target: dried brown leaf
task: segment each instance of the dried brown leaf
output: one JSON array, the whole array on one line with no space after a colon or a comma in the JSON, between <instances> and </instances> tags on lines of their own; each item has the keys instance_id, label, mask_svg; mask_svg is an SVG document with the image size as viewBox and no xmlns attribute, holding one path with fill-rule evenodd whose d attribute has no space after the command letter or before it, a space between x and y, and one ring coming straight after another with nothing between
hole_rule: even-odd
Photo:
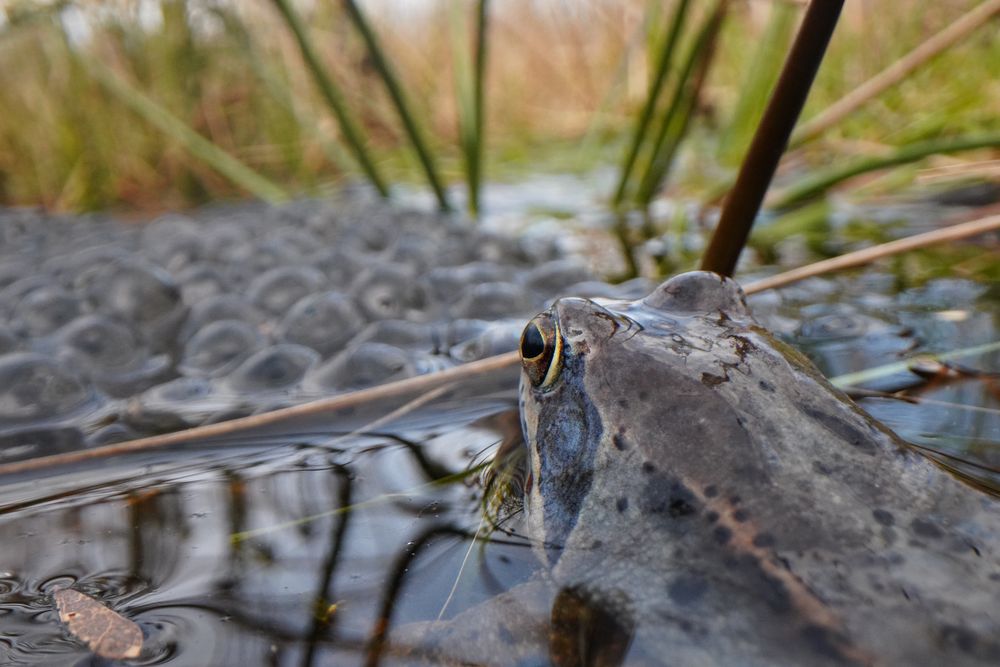
<instances>
[{"instance_id":1,"label":"dried brown leaf","mask_svg":"<svg viewBox=\"0 0 1000 667\"><path fill-rule=\"evenodd\" d=\"M142 632L137 624L113 611L94 599L77 591L68 588L56 591L54 597L61 621L67 625L70 632L89 647L97 655L105 658L114 659L136 658L140 655L143 639Z\"/></svg>"}]
</instances>

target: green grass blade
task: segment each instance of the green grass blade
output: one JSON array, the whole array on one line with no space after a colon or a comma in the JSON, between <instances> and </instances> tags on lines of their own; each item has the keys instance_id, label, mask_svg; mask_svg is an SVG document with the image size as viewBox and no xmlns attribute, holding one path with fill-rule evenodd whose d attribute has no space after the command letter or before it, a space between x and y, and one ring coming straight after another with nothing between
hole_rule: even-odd
<instances>
[{"instance_id":1,"label":"green grass blade","mask_svg":"<svg viewBox=\"0 0 1000 667\"><path fill-rule=\"evenodd\" d=\"M622 204L639 152L643 145L672 60L673 56L690 4L690 0L679 0L670 21L670 27L658 54L654 73L646 99L636 123L628 150L623 161L616 190L612 198L612 204L617 208Z\"/></svg>"},{"instance_id":2,"label":"green grass blade","mask_svg":"<svg viewBox=\"0 0 1000 667\"><path fill-rule=\"evenodd\" d=\"M187 150L192 155L210 166L239 187L268 202L279 202L287 199L288 195L283 189L227 153L184 123L150 98L128 84L97 60L80 58L85 70L112 95Z\"/></svg>"},{"instance_id":3,"label":"green grass blade","mask_svg":"<svg viewBox=\"0 0 1000 667\"><path fill-rule=\"evenodd\" d=\"M358 6L354 0L342 0L349 17L366 44L372 63L379 74L391 98L408 137L429 183L442 210L450 210L451 208L431 154L418 127L401 86L374 32Z\"/></svg>"},{"instance_id":4,"label":"green grass blade","mask_svg":"<svg viewBox=\"0 0 1000 667\"><path fill-rule=\"evenodd\" d=\"M482 184L483 160L485 140L485 73L487 58L487 48L489 11L488 0L479 0L477 7L477 20L475 38L474 76L472 85L473 93L473 130L471 134L467 160L468 188L470 209L473 215L478 215L480 204L479 198Z\"/></svg>"},{"instance_id":5,"label":"green grass blade","mask_svg":"<svg viewBox=\"0 0 1000 667\"><path fill-rule=\"evenodd\" d=\"M822 194L829 189L853 177L870 172L910 163L935 154L944 154L986 148L1000 147L1000 134L988 134L951 138L946 138L911 144L903 147L888 155L864 158L814 174L786 189L769 204L772 208L780 209L790 207Z\"/></svg>"},{"instance_id":6,"label":"green grass blade","mask_svg":"<svg viewBox=\"0 0 1000 667\"><path fill-rule=\"evenodd\" d=\"M324 69L300 19L290 4L290 0L271 0L292 32L305 62L322 96L336 117L345 140L369 181L381 196L388 197L389 193L385 182L379 173L362 138L361 132L348 109L341 93Z\"/></svg>"},{"instance_id":7,"label":"green grass blade","mask_svg":"<svg viewBox=\"0 0 1000 667\"><path fill-rule=\"evenodd\" d=\"M658 189L669 168L677 143L681 140L688 122L679 116L685 112L685 106L692 110L697 93L695 84L700 77L696 75L700 63L707 63L715 36L720 28L726 5L726 0L719 0L704 21L686 53L676 81L670 102L662 118L650 153L649 160L639 184L635 199L640 205L648 204Z\"/></svg>"},{"instance_id":8,"label":"green grass blade","mask_svg":"<svg viewBox=\"0 0 1000 667\"><path fill-rule=\"evenodd\" d=\"M799 10L795 3L773 2L770 6L770 18L752 58L747 75L740 87L739 98L719 143L719 159L725 164L735 164L743 154L762 115L771 91L779 75L784 54L790 44Z\"/></svg>"}]
</instances>

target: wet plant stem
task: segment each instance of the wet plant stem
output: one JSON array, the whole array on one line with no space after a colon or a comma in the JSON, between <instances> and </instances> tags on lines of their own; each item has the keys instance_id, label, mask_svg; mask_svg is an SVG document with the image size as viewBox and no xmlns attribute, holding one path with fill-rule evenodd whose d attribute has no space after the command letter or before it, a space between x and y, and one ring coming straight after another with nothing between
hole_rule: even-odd
<instances>
[{"instance_id":1,"label":"wet plant stem","mask_svg":"<svg viewBox=\"0 0 1000 667\"><path fill-rule=\"evenodd\" d=\"M351 115L341 92L326 72L300 18L292 7L289 0L272 0L294 36L304 60L322 97L336 117L342 134L349 147L354 154L366 177L381 197L389 197L388 187L378 171L363 140L361 131Z\"/></svg>"},{"instance_id":2,"label":"wet plant stem","mask_svg":"<svg viewBox=\"0 0 1000 667\"><path fill-rule=\"evenodd\" d=\"M701 268L731 277L793 129L802 109L839 17L844 0L813 0L809 5L769 102L743 162L735 184L724 205L718 225L702 260Z\"/></svg>"},{"instance_id":3,"label":"wet plant stem","mask_svg":"<svg viewBox=\"0 0 1000 667\"><path fill-rule=\"evenodd\" d=\"M358 6L354 0L342 0L342 4L346 8L348 16L366 44L368 54L390 97L421 166L441 209L447 211L451 208L430 151L427 146L407 101L401 86L374 32ZM284 3L288 0L275 0Z\"/></svg>"}]
</instances>

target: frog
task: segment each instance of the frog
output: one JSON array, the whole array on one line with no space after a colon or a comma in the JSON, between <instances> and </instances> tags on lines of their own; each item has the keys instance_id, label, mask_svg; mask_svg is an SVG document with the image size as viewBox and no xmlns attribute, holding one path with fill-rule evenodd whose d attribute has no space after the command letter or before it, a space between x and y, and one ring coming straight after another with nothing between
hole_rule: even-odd
<instances>
[{"instance_id":1,"label":"frog","mask_svg":"<svg viewBox=\"0 0 1000 667\"><path fill-rule=\"evenodd\" d=\"M537 578L416 632L424 659L433 664L530 665L1000 665L1000 507L995 497L963 482L868 415L827 381L807 358L772 335L753 318L740 286L731 278L699 271L676 275L636 302L562 297L528 323L520 339L521 377L518 404L527 457L523 499L525 529L543 569Z\"/></svg>"}]
</instances>

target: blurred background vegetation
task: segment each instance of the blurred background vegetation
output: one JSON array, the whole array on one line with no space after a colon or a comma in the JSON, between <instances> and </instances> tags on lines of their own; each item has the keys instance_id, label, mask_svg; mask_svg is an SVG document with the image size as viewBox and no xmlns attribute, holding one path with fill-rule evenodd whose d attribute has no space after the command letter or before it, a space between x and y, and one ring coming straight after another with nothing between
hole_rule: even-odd
<instances>
[{"instance_id":1,"label":"blurred background vegetation","mask_svg":"<svg viewBox=\"0 0 1000 667\"><path fill-rule=\"evenodd\" d=\"M641 143L634 174L619 203L645 205L662 193L708 202L719 196L734 176L796 28L804 3L779 0L699 2L644 0L376 0L357 2L383 53L374 52L350 14L353 3L336 0L102 0L38 2L0 1L0 203L73 211L108 209L149 212L247 196L270 198L317 193L347 177L363 178L361 170L281 8L291 6L325 75L338 89L374 167L389 184L428 182L379 69L380 54L390 65L441 180L456 194L469 177L469 142L483 150L486 180L522 181L542 172L586 173L622 165L647 106L652 131ZM849 0L803 116L806 122L976 8L985 16L961 38L832 126L800 140L783 162L783 184L804 188L839 167L912 149L893 170L860 180L866 194L898 191L911 185L946 187L957 182L1000 180L1000 41L997 37L997 3L980 0ZM485 35L484 118L475 118L477 11L489 11ZM667 63L663 90L648 104L660 61ZM785 205L797 203L841 181L834 178Z\"/></svg>"}]
</instances>

